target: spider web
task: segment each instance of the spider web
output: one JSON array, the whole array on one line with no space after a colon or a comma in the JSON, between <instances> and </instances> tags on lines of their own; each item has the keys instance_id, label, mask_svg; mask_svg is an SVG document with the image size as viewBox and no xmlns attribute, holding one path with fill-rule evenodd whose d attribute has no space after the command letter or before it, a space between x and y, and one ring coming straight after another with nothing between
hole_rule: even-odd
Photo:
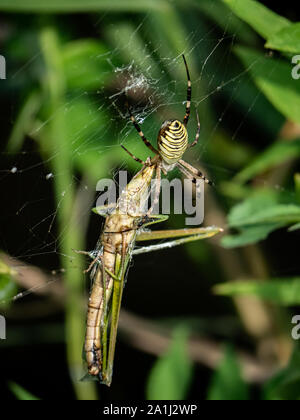
<instances>
[{"instance_id":1,"label":"spider web","mask_svg":"<svg viewBox=\"0 0 300 420\"><path fill-rule=\"evenodd\" d=\"M230 137L238 144L261 95L256 90L243 105L237 119L233 122L230 114L233 107L244 93L244 86L250 83L250 67L245 69L237 65L232 69L232 49L236 39L235 34L230 33L226 25L224 31L211 22L205 33L198 31L190 32L185 40L186 47L176 56L166 55L163 43L154 45L143 40L149 16L136 24L129 41L124 45L112 47L102 54L89 55L87 66L97 66L100 62L106 67L108 82L95 91L77 87L70 96L67 92L67 99L63 106L43 120L36 121L21 148L16 154L1 150L1 156L6 166L0 172L0 182L4 190L6 212L1 234L1 249L15 259L44 268L49 273L62 271L61 246L66 230L58 231L57 226L58 214L68 191L64 191L58 199L53 199L54 182L65 173L56 173L51 165L61 151L55 150L49 153L43 153L39 137L50 124L57 113L72 114L72 109L80 103L88 115L88 122L74 132L71 144L71 160L75 168L69 188L79 190L85 205L80 209L86 232L90 223L91 208L96 199L95 179L91 182L78 162L93 154L95 160L99 160L99 172L106 159L110 158L111 164L103 174L109 178L117 179L117 172L121 169L129 169L133 175L140 167L125 156L114 168L113 154L121 155L120 144L124 145L137 157L144 159L151 154L144 146L128 118L125 102L127 96L137 121L154 147L161 123L166 119L175 117L182 120L185 112L187 83L181 54L184 53L190 68L193 89L191 115L188 128L190 141L194 140L196 129L196 108L199 112L202 128L199 144L187 158L190 163L206 166L211 179L229 178L234 175L234 170L214 164L209 158L208 152L219 130L225 129L227 119L231 120ZM41 58L37 55L29 59L12 77L15 82ZM99 231L93 233L87 244L87 249L91 249L101 231L101 221L96 221ZM129 51L134 51L137 44L142 48L129 61L124 58ZM217 104L214 116L208 114L207 103ZM17 121L18 109L13 109L12 125ZM230 23L233 15L229 14L223 20ZM9 237L18 238L17 229L21 230L18 243ZM62 256L73 261L72 249L69 255ZM102 17L96 25L101 26Z\"/></svg>"}]
</instances>

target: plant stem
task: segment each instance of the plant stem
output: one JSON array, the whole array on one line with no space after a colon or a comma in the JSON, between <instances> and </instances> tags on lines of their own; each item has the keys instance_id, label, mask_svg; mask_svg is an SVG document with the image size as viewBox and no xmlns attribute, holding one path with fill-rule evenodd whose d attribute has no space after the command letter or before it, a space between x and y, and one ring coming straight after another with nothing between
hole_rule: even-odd
<instances>
[{"instance_id":1,"label":"plant stem","mask_svg":"<svg viewBox=\"0 0 300 420\"><path fill-rule=\"evenodd\" d=\"M95 383L79 382L82 375L82 348L85 331L84 321L85 317L84 310L81 303L83 291L83 258L79 255L73 255L72 249L84 249L84 239L80 227L80 221L76 210L74 206L76 190L74 183L72 164L72 157L66 135L66 127L64 114L65 94L65 83L58 36L53 28L44 28L41 33L40 40L47 71L45 79L45 87L50 97L49 121L50 135L50 149L52 170L55 175L55 191L57 210L57 220L60 242L61 263L65 270L64 280L66 289L66 304L65 321L68 364L75 392L79 400L90 400L97 399Z\"/></svg>"}]
</instances>

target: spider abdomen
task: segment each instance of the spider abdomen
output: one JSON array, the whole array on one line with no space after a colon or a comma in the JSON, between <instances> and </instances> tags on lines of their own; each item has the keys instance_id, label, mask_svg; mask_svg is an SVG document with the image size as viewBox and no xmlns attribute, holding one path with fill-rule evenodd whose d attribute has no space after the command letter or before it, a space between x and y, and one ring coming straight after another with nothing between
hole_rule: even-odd
<instances>
[{"instance_id":1,"label":"spider abdomen","mask_svg":"<svg viewBox=\"0 0 300 420\"><path fill-rule=\"evenodd\" d=\"M170 121L166 121L162 126L159 133L158 138L158 149L161 157L166 164L172 165L176 163L183 155L187 148L188 144L188 134L184 124L177 120Z\"/></svg>"}]
</instances>

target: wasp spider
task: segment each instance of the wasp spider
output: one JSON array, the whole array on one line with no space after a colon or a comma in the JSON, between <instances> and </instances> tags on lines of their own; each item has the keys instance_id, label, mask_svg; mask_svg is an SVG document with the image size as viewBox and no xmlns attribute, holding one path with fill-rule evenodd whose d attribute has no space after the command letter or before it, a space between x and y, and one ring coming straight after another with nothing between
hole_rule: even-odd
<instances>
[{"instance_id":1,"label":"wasp spider","mask_svg":"<svg viewBox=\"0 0 300 420\"><path fill-rule=\"evenodd\" d=\"M156 167L156 193L154 202L150 211L157 202L159 198L161 183L161 170L165 175L171 170L177 167L184 175L195 183L197 179L201 179L208 184L213 185L211 181L209 180L197 169L183 160L182 157L187 149L193 147L198 143L200 132L200 123L198 113L197 114L197 130L195 139L192 143L188 143L188 138L187 125L189 120L191 109L191 96L192 92L190 74L184 54L183 59L185 65L187 77L187 92L186 111L183 122L176 119L164 121L159 131L157 141L157 146L158 150L154 148L150 142L148 141L135 118L131 112L129 105L128 107L131 121L144 143L155 155L155 156L144 161L136 157L122 145L122 148L135 160L140 163L145 167L155 165Z\"/></svg>"}]
</instances>

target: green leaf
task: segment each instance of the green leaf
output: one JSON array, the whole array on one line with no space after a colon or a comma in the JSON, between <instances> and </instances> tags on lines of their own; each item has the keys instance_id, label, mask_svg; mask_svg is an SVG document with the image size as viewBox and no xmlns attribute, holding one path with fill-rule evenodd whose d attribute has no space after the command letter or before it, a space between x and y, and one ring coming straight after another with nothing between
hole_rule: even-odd
<instances>
[{"instance_id":1,"label":"green leaf","mask_svg":"<svg viewBox=\"0 0 300 420\"><path fill-rule=\"evenodd\" d=\"M239 234L226 236L222 238L222 245L227 248L242 246L255 243L266 238L271 232L285 226L292 225L300 221L300 205L280 203L281 196L273 191L264 189L255 192L252 196L232 208L228 217L229 227L239 230Z\"/></svg>"},{"instance_id":2,"label":"green leaf","mask_svg":"<svg viewBox=\"0 0 300 420\"><path fill-rule=\"evenodd\" d=\"M11 298L16 292L16 286L13 280L13 276L14 272L10 267L0 260L0 304Z\"/></svg>"},{"instance_id":3,"label":"green leaf","mask_svg":"<svg viewBox=\"0 0 300 420\"><path fill-rule=\"evenodd\" d=\"M95 148L106 147L110 140L108 136L100 136L104 127L106 126L107 122L106 114L87 98L76 99L78 98L65 104L64 109L64 114L66 130L66 141L68 142L71 153L80 156L81 154L88 153L91 151L96 155Z\"/></svg>"},{"instance_id":4,"label":"green leaf","mask_svg":"<svg viewBox=\"0 0 300 420\"><path fill-rule=\"evenodd\" d=\"M16 397L19 400L40 400L40 399L36 397L19 385L13 382L12 381L9 385L9 387L11 391Z\"/></svg>"},{"instance_id":5,"label":"green leaf","mask_svg":"<svg viewBox=\"0 0 300 420\"><path fill-rule=\"evenodd\" d=\"M147 400L182 400L186 398L188 390L192 377L192 363L189 358L187 351L187 339L188 333L186 327L179 327L174 331L172 344L166 354L157 360L150 373L147 385Z\"/></svg>"},{"instance_id":6,"label":"green leaf","mask_svg":"<svg viewBox=\"0 0 300 420\"><path fill-rule=\"evenodd\" d=\"M250 73L259 89L261 90L273 105L276 108L288 119L300 124L300 84L295 81L292 77L290 64L281 60L263 56L258 52L254 50L242 47L235 48L236 53Z\"/></svg>"},{"instance_id":7,"label":"green leaf","mask_svg":"<svg viewBox=\"0 0 300 420\"><path fill-rule=\"evenodd\" d=\"M12 281L11 276L4 274L0 274L0 304L4 301L11 298L15 293L16 289L16 286L14 282Z\"/></svg>"},{"instance_id":8,"label":"green leaf","mask_svg":"<svg viewBox=\"0 0 300 420\"><path fill-rule=\"evenodd\" d=\"M33 123L35 117L41 105L41 96L36 92L34 92L29 95L19 113L18 117L13 126L12 132L9 139L7 149L9 153L14 153L18 152L21 148L26 135L27 135Z\"/></svg>"},{"instance_id":9,"label":"green leaf","mask_svg":"<svg viewBox=\"0 0 300 420\"><path fill-rule=\"evenodd\" d=\"M156 60L151 54L147 54L147 50L145 50L145 43L140 33L135 31L135 27L133 23L128 21L120 22L117 26L111 25L104 28L105 32L105 37L110 40L110 45L115 47L119 51L121 59L123 63L134 62L135 66L139 67L143 73L147 69L151 69L151 77L161 77L161 70Z\"/></svg>"},{"instance_id":10,"label":"green leaf","mask_svg":"<svg viewBox=\"0 0 300 420\"><path fill-rule=\"evenodd\" d=\"M69 88L92 89L100 89L107 80L112 76L111 67L106 59L107 49L103 44L94 40L84 39L85 40L74 41L66 44L62 51L62 55L64 70Z\"/></svg>"},{"instance_id":11,"label":"green leaf","mask_svg":"<svg viewBox=\"0 0 300 420\"><path fill-rule=\"evenodd\" d=\"M290 24L289 20L275 13L257 1L251 0L223 0L231 9L238 17L246 22L263 37L267 39L275 33L279 31Z\"/></svg>"},{"instance_id":12,"label":"green leaf","mask_svg":"<svg viewBox=\"0 0 300 420\"><path fill-rule=\"evenodd\" d=\"M289 232L293 232L300 229L300 223L298 223L292 226L288 229Z\"/></svg>"},{"instance_id":13,"label":"green leaf","mask_svg":"<svg viewBox=\"0 0 300 420\"><path fill-rule=\"evenodd\" d=\"M231 181L222 181L219 185L219 189L223 195L227 197L236 201L240 201L244 199L248 198L252 191L251 187Z\"/></svg>"},{"instance_id":14,"label":"green leaf","mask_svg":"<svg viewBox=\"0 0 300 420\"><path fill-rule=\"evenodd\" d=\"M228 32L238 36L241 41L251 44L255 44L257 40L257 36L252 30L249 26L244 23L237 17L233 15L228 18L224 19L224 16L229 17L228 15L231 14L230 9L226 6L222 0L215 0L213 6L211 0L198 0L195 4L199 9L203 13L207 15L211 19L217 23L223 29L228 33ZM188 8L190 6L186 3Z\"/></svg>"},{"instance_id":15,"label":"green leaf","mask_svg":"<svg viewBox=\"0 0 300 420\"><path fill-rule=\"evenodd\" d=\"M299 347L295 345L295 349L287 367L277 374L270 380L264 385L263 393L265 400L294 400L300 400L300 354Z\"/></svg>"},{"instance_id":16,"label":"green leaf","mask_svg":"<svg viewBox=\"0 0 300 420\"><path fill-rule=\"evenodd\" d=\"M263 152L251 163L242 170L234 179L237 182L244 183L256 176L281 164L288 160L296 158L300 156L300 138L294 141L282 140L271 145L268 149Z\"/></svg>"},{"instance_id":17,"label":"green leaf","mask_svg":"<svg viewBox=\"0 0 300 420\"><path fill-rule=\"evenodd\" d=\"M229 226L232 227L243 225L243 221L250 216L265 209L273 206L278 203L278 195L273 191L265 189L256 192L248 198L241 203L238 204L232 208L228 216Z\"/></svg>"},{"instance_id":18,"label":"green leaf","mask_svg":"<svg viewBox=\"0 0 300 420\"><path fill-rule=\"evenodd\" d=\"M53 13L67 13L90 12L102 11L115 12L126 12L124 11L133 12L149 12L149 10L163 10L169 7L168 3L163 0L138 0L140 1L132 0L84 0L86 1L78 0L54 0L50 1L30 0L0 0L0 11L16 12Z\"/></svg>"},{"instance_id":19,"label":"green leaf","mask_svg":"<svg viewBox=\"0 0 300 420\"><path fill-rule=\"evenodd\" d=\"M61 107L60 118L60 122L63 123L66 146L64 150L66 156L68 156L68 162L72 163L76 168L89 175L93 179L98 179L107 175L110 162L107 158L107 145L111 142L111 138L109 134L103 136L103 129L107 124L107 117L103 110L99 110L97 106L87 96L83 96L64 103ZM38 130L40 140L43 152L49 154L53 146L53 142L51 134L52 125L39 124L42 128ZM101 165L98 164L101 159Z\"/></svg>"},{"instance_id":20,"label":"green leaf","mask_svg":"<svg viewBox=\"0 0 300 420\"><path fill-rule=\"evenodd\" d=\"M243 381L241 371L236 355L230 345L226 349L224 359L215 373L209 388L208 395L208 400L227 401L249 400L249 390L247 384Z\"/></svg>"},{"instance_id":21,"label":"green leaf","mask_svg":"<svg viewBox=\"0 0 300 420\"><path fill-rule=\"evenodd\" d=\"M211 152L213 153L216 164L221 166L239 169L247 164L252 161L255 156L255 152L248 147L244 144L238 144L230 137L225 135L225 133L216 133L213 144L211 146Z\"/></svg>"},{"instance_id":22,"label":"green leaf","mask_svg":"<svg viewBox=\"0 0 300 420\"><path fill-rule=\"evenodd\" d=\"M256 279L252 281L243 281L218 285L213 289L218 295L229 296L233 296L252 295L268 301L276 303L283 306L291 306L300 304L300 278L287 278L285 279L271 279L268 281L259 281Z\"/></svg>"},{"instance_id":23,"label":"green leaf","mask_svg":"<svg viewBox=\"0 0 300 420\"><path fill-rule=\"evenodd\" d=\"M297 201L300 205L300 173L297 173L294 175L295 189L297 200Z\"/></svg>"},{"instance_id":24,"label":"green leaf","mask_svg":"<svg viewBox=\"0 0 300 420\"><path fill-rule=\"evenodd\" d=\"M271 223L288 224L294 223L300 221L300 206L289 204L278 204L278 205L268 208L261 210L257 214L253 214L243 218L242 220L235 220L233 224L231 224L232 227L236 227L253 225L264 224L273 224Z\"/></svg>"},{"instance_id":25,"label":"green leaf","mask_svg":"<svg viewBox=\"0 0 300 420\"><path fill-rule=\"evenodd\" d=\"M299 54L300 50L300 22L294 23L288 26L283 28L277 32L272 35L268 40L266 44L267 48L278 50L285 52Z\"/></svg>"},{"instance_id":26,"label":"green leaf","mask_svg":"<svg viewBox=\"0 0 300 420\"><path fill-rule=\"evenodd\" d=\"M283 224L273 223L275 224L265 224L257 226L253 226L245 228L241 228L239 234L233 235L228 235L224 236L221 240L222 246L225 248L232 248L241 247L256 243L266 239L269 235L269 234L278 229L284 226Z\"/></svg>"}]
</instances>

